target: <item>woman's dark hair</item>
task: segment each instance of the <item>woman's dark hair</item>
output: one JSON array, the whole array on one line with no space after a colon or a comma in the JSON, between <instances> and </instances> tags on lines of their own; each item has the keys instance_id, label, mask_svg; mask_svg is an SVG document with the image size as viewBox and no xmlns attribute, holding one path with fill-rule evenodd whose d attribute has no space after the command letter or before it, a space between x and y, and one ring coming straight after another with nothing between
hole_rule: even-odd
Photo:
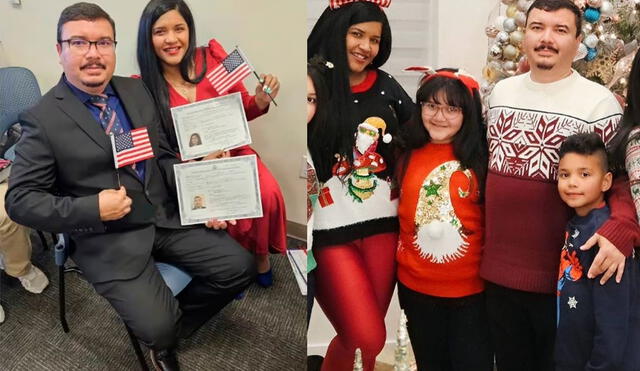
<instances>
[{"instance_id":1,"label":"woman's dark hair","mask_svg":"<svg viewBox=\"0 0 640 371\"><path fill-rule=\"evenodd\" d=\"M162 63L155 52L152 39L152 32L153 26L162 15L172 10L177 10L185 20L189 31L189 42L187 50L179 66L182 78L186 81L196 84L202 80L206 71L206 59L203 57L203 69L192 79L189 75L189 71L194 65L194 58L196 50L196 34L194 20L189 8L183 0L151 0L144 9L139 22L137 42L137 59L142 79L149 89L155 99L160 115L161 122L166 132L172 147L177 148L176 137L170 112L169 91L163 73Z\"/></svg>"},{"instance_id":2,"label":"woman's dark hair","mask_svg":"<svg viewBox=\"0 0 640 371\"><path fill-rule=\"evenodd\" d=\"M367 22L380 22L382 26L381 38L378 53L368 68L379 68L388 60L391 50L391 31L387 17L380 7L372 3L366 2L357 2L348 4L334 10L327 8L317 21L307 40L307 57L320 56L334 65L331 78L332 96L330 104L330 111L334 119L328 121L325 129L319 132L313 137L309 137L309 142L318 141L331 146L322 148L322 153L315 154L335 161L334 154L338 153L347 158L350 163L353 159L353 135L359 119L352 104L353 100L349 79L350 71L347 58L346 45L347 31L352 25ZM318 173L320 179L321 169Z\"/></svg>"},{"instance_id":3,"label":"woman's dark hair","mask_svg":"<svg viewBox=\"0 0 640 371\"><path fill-rule=\"evenodd\" d=\"M316 94L316 111L313 117L307 126L307 146L311 155L318 177L321 181L325 181L331 177L331 169L336 160L330 150L336 146L336 135L326 135L329 125L332 120L329 107L332 91L330 86L333 69L328 67L326 61L320 57L314 57L307 63L307 73L313 84Z\"/></svg>"},{"instance_id":4,"label":"woman's dark hair","mask_svg":"<svg viewBox=\"0 0 640 371\"><path fill-rule=\"evenodd\" d=\"M469 90L460 80L442 76L435 76L421 85L416 94L416 101L414 113L411 120L401 128L401 137L403 145L409 150L417 149L429 143L431 139L422 121L421 103L430 101L439 104L445 104L462 108L463 118L462 126L452 141L455 156L464 168L473 170L478 179L481 201L484 196L484 186L486 178L488 162L488 153L486 137L486 129L482 114L482 105L480 95L477 89L473 89L473 95L470 94ZM457 69L441 69L440 71L446 71L457 72ZM446 101L440 101L443 96Z\"/></svg>"},{"instance_id":5,"label":"woman's dark hair","mask_svg":"<svg viewBox=\"0 0 640 371\"><path fill-rule=\"evenodd\" d=\"M630 136L632 130L636 128L640 125L640 53L637 53L634 58L630 72L627 79L628 83L625 110L615 135L608 144L609 158L610 168L614 175L626 174L625 162L626 154L626 149L629 141L640 139L640 132L637 132Z\"/></svg>"}]
</instances>

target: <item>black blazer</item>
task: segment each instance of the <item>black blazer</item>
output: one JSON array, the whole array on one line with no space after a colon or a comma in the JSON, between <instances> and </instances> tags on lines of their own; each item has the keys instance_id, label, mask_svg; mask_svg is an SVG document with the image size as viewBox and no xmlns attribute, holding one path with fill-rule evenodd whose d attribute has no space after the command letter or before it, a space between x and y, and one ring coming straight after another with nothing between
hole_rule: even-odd
<instances>
[{"instance_id":1,"label":"black blazer","mask_svg":"<svg viewBox=\"0 0 640 371\"><path fill-rule=\"evenodd\" d=\"M102 189L118 189L110 140L88 109L73 93L62 79L41 100L37 105L19 116L24 132L16 147L16 155L9 181L9 187L6 197L6 208L11 219L20 224L45 231L69 233L76 247L71 256L82 269L89 282L98 282L135 277L139 274L150 257L155 235L155 227L181 229L176 199L173 164L180 162L168 145L163 132L153 98L141 80L114 76L111 81L133 128L147 126L155 157L146 161L145 180L141 181L130 166L119 169L120 180L130 194L139 195L131 213L144 209L151 210L148 225L128 224L127 218L115 223L104 223L99 219L98 194Z\"/></svg>"}]
</instances>

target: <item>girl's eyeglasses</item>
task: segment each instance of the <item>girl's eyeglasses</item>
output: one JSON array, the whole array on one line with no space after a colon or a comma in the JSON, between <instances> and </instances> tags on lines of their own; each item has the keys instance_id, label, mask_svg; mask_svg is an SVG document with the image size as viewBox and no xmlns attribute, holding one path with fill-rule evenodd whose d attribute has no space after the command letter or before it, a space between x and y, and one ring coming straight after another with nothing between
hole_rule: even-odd
<instances>
[{"instance_id":1,"label":"girl's eyeglasses","mask_svg":"<svg viewBox=\"0 0 640 371\"><path fill-rule=\"evenodd\" d=\"M461 107L447 105L443 105L437 104L430 102L421 102L422 110L423 114L428 117L433 117L437 115L438 111L441 111L444 117L449 120L454 119L462 115L462 111Z\"/></svg>"}]
</instances>

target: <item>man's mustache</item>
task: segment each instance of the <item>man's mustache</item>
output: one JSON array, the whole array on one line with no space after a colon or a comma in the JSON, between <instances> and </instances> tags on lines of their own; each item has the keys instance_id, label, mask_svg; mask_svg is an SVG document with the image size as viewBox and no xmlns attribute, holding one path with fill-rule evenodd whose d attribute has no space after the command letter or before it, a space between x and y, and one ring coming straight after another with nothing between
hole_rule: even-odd
<instances>
[{"instance_id":1,"label":"man's mustache","mask_svg":"<svg viewBox=\"0 0 640 371\"><path fill-rule=\"evenodd\" d=\"M83 70L87 68L93 67L97 67L102 69L106 69L106 67L104 64L98 63L88 63L80 67L80 70Z\"/></svg>"},{"instance_id":2,"label":"man's mustache","mask_svg":"<svg viewBox=\"0 0 640 371\"><path fill-rule=\"evenodd\" d=\"M534 51L538 51L546 49L552 51L556 53L560 52L555 48L551 46L543 44L544 45L540 45L534 48Z\"/></svg>"}]
</instances>

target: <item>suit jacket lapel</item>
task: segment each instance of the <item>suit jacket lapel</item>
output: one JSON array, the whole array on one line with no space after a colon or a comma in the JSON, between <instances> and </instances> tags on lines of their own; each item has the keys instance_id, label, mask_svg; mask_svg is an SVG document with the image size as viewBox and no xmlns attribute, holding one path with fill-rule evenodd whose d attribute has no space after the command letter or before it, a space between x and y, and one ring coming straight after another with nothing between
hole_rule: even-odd
<instances>
[{"instance_id":1,"label":"suit jacket lapel","mask_svg":"<svg viewBox=\"0 0 640 371\"><path fill-rule=\"evenodd\" d=\"M55 96L58 100L60 108L72 119L73 119L80 128L97 144L110 156L113 156L110 139L105 133L100 124L95 119L85 105L77 98L66 84L62 77L55 89Z\"/></svg>"}]
</instances>

